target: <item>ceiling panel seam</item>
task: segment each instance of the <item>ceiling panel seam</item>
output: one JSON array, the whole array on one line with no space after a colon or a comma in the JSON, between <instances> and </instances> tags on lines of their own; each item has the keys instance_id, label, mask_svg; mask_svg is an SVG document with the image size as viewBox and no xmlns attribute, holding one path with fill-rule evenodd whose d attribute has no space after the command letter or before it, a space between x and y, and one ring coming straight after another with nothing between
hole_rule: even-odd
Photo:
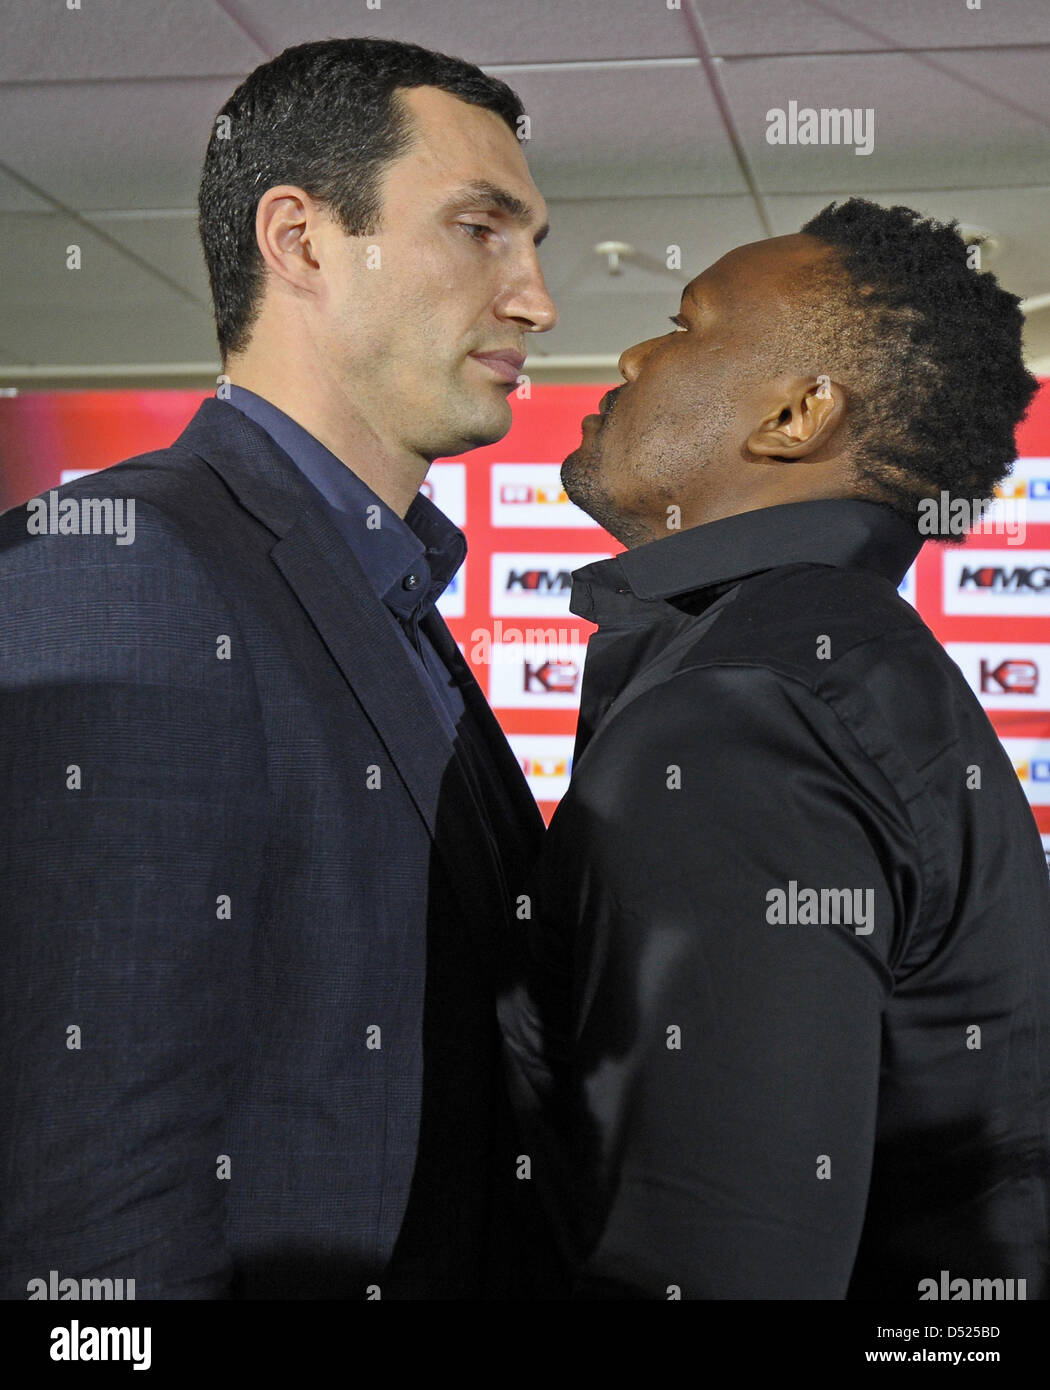
<instances>
[{"instance_id":1,"label":"ceiling panel seam","mask_svg":"<svg viewBox=\"0 0 1050 1390\"><path fill-rule=\"evenodd\" d=\"M169 277L110 235L101 227L88 221L86 217L61 202L8 166L0 163L0 171L37 197L48 203L53 212L68 218L91 235L104 242L108 247L175 292L194 307L210 310L211 306L206 304L177 281ZM28 211L7 213L8 216L47 216L51 213Z\"/></svg>"},{"instance_id":2,"label":"ceiling panel seam","mask_svg":"<svg viewBox=\"0 0 1050 1390\"><path fill-rule=\"evenodd\" d=\"M686 0L682 12L690 31L741 173L754 202L757 215L767 237L773 237L773 225L755 176L734 115L695 0Z\"/></svg>"}]
</instances>

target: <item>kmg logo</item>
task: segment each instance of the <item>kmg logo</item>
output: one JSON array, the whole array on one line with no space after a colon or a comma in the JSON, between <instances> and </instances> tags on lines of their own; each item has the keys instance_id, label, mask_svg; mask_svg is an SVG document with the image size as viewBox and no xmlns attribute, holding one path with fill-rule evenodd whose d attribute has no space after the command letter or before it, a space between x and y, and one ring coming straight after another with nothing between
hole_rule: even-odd
<instances>
[{"instance_id":1,"label":"kmg logo","mask_svg":"<svg viewBox=\"0 0 1050 1390\"><path fill-rule=\"evenodd\" d=\"M1041 592L1050 585L1050 566L1031 567L1017 566L1010 568L1002 566L984 566L973 569L964 566L959 581L960 591L969 588L999 592Z\"/></svg>"},{"instance_id":2,"label":"kmg logo","mask_svg":"<svg viewBox=\"0 0 1050 1390\"><path fill-rule=\"evenodd\" d=\"M564 570L556 572L536 569L517 572L512 569L508 574L506 581L507 592L519 589L529 592L563 592L571 589L571 572Z\"/></svg>"},{"instance_id":3,"label":"kmg logo","mask_svg":"<svg viewBox=\"0 0 1050 1390\"><path fill-rule=\"evenodd\" d=\"M1022 557L1003 550L966 550L947 551L942 554L944 613L949 614L1002 616L1050 616L1050 551L1025 551Z\"/></svg>"},{"instance_id":4,"label":"kmg logo","mask_svg":"<svg viewBox=\"0 0 1050 1390\"><path fill-rule=\"evenodd\" d=\"M605 557L602 553L494 553L491 558L491 611L493 615L570 616L569 602L572 588L572 571Z\"/></svg>"}]
</instances>

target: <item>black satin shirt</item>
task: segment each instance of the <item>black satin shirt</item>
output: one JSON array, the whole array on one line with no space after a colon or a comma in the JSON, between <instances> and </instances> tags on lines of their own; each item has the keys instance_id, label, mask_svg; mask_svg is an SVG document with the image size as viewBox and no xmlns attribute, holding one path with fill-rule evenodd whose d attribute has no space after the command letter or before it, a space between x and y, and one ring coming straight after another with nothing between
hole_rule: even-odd
<instances>
[{"instance_id":1,"label":"black satin shirt","mask_svg":"<svg viewBox=\"0 0 1050 1390\"><path fill-rule=\"evenodd\" d=\"M536 1174L564 1236L577 1297L728 1299L920 1299L926 1279L1014 1280L1013 1297L1046 1298L1050 1178L1050 888L1036 825L1011 764L967 682L896 587L921 545L915 530L878 504L844 500L778 506L708 523L576 571L572 610L599 624L588 648L572 782L550 825L534 899L532 985L503 1011L523 1108L529 1113Z\"/></svg>"}]
</instances>

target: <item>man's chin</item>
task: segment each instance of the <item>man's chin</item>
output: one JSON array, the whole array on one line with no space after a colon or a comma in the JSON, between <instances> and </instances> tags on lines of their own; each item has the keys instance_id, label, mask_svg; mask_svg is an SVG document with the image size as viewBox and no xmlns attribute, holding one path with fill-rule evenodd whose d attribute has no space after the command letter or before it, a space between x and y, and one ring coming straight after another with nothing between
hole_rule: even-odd
<instances>
[{"instance_id":1,"label":"man's chin","mask_svg":"<svg viewBox=\"0 0 1050 1390\"><path fill-rule=\"evenodd\" d=\"M604 496L598 473L597 460L582 446L569 454L562 463L560 474L562 485L570 501L594 519L603 524L595 509L603 511L602 500Z\"/></svg>"},{"instance_id":2,"label":"man's chin","mask_svg":"<svg viewBox=\"0 0 1050 1390\"><path fill-rule=\"evenodd\" d=\"M499 442L507 435L514 420L509 401L503 401L482 409L476 409L443 432L443 443L435 443L428 451L430 458L451 457Z\"/></svg>"},{"instance_id":3,"label":"man's chin","mask_svg":"<svg viewBox=\"0 0 1050 1390\"><path fill-rule=\"evenodd\" d=\"M593 452L582 446L566 457L561 468L562 485L569 500L624 546L630 548L653 538L644 524L623 515L615 503L602 478L599 463Z\"/></svg>"},{"instance_id":4,"label":"man's chin","mask_svg":"<svg viewBox=\"0 0 1050 1390\"><path fill-rule=\"evenodd\" d=\"M513 414L509 399L494 391L492 397L474 411L471 423L471 437L474 441L469 447L474 448L498 442L508 433L513 422Z\"/></svg>"}]
</instances>

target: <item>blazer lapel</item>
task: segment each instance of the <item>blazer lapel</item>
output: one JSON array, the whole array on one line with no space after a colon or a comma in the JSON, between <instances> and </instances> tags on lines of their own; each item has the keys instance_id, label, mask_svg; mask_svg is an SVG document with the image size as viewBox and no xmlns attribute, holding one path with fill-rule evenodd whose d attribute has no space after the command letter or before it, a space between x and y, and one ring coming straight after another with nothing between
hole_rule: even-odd
<instances>
[{"instance_id":1,"label":"blazer lapel","mask_svg":"<svg viewBox=\"0 0 1050 1390\"><path fill-rule=\"evenodd\" d=\"M502 958L512 926L511 906L504 892L501 872L458 755L432 707L430 696L363 570L294 465L265 432L230 405L206 400L180 440L222 477L241 503L278 537L270 556L299 600L384 745L442 859L462 909L465 924L490 962ZM521 781L521 774L508 750L504 753Z\"/></svg>"},{"instance_id":2,"label":"blazer lapel","mask_svg":"<svg viewBox=\"0 0 1050 1390\"><path fill-rule=\"evenodd\" d=\"M504 733L474 675L473 671L441 616L435 610L422 624L434 646L461 688L465 704L483 738L486 749L506 788L519 823L519 829L529 851L536 850L544 829L543 821L536 803Z\"/></svg>"}]
</instances>

